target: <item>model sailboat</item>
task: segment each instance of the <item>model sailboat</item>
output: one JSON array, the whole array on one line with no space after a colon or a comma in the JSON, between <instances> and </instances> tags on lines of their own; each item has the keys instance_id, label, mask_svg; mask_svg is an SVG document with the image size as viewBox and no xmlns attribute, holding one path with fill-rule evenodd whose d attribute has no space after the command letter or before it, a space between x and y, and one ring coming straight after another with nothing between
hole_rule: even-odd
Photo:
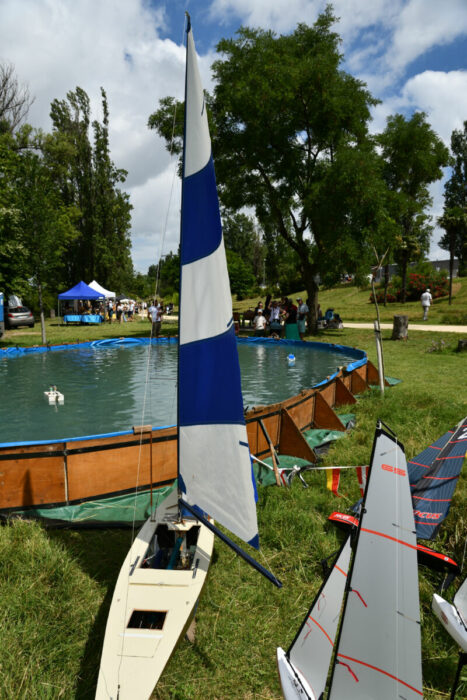
<instances>
[{"instance_id":1,"label":"model sailboat","mask_svg":"<svg viewBox=\"0 0 467 700\"><path fill-rule=\"evenodd\" d=\"M278 648L278 663L283 694L286 699L319 700L325 689L331 657L333 661L328 700L348 700L366 698L389 700L400 697L409 700L422 697L421 650L416 539L406 460L402 447L393 436L379 425L376 432L371 463L353 557L348 575L347 568L350 555L349 539L344 545L330 574L287 654ZM342 617L336 643L336 632L341 612Z\"/></svg>"},{"instance_id":2,"label":"model sailboat","mask_svg":"<svg viewBox=\"0 0 467 700\"><path fill-rule=\"evenodd\" d=\"M259 547L255 490L245 423L229 282L222 233L204 95L198 70L191 26L188 20L185 110L185 136L182 193L180 334L178 380L178 492L174 490L147 521L133 543L118 578L107 622L96 697L100 699L138 700L149 697L178 640L187 626L201 592L210 562L214 532L276 584L281 585L274 577L214 526L212 517L244 541Z\"/></svg>"}]
</instances>

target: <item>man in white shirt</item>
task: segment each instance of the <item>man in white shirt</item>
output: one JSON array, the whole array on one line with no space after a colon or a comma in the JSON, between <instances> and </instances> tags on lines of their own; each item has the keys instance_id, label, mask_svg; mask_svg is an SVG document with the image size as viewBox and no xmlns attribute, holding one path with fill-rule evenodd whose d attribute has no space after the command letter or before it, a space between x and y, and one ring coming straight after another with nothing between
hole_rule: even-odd
<instances>
[{"instance_id":1,"label":"man in white shirt","mask_svg":"<svg viewBox=\"0 0 467 700\"><path fill-rule=\"evenodd\" d=\"M262 309L258 309L257 314L253 321L253 325L255 332L255 336L264 336L267 323L267 320L263 314Z\"/></svg>"},{"instance_id":2,"label":"man in white shirt","mask_svg":"<svg viewBox=\"0 0 467 700\"><path fill-rule=\"evenodd\" d=\"M421 303L423 310L423 320L427 320L428 318L428 313L432 300L432 296L430 290L430 288L427 288L425 292L421 294Z\"/></svg>"},{"instance_id":3,"label":"man in white shirt","mask_svg":"<svg viewBox=\"0 0 467 700\"><path fill-rule=\"evenodd\" d=\"M156 299L151 305L148 310L148 314L150 315L152 323L152 337L158 337L160 332L161 327L162 315L162 309L159 303L158 305Z\"/></svg>"}]
</instances>

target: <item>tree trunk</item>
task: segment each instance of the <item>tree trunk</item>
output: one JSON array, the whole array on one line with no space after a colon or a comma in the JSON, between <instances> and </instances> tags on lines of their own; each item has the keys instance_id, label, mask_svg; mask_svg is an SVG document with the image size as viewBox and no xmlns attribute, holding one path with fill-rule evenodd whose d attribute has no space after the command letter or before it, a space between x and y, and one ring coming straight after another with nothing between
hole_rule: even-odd
<instances>
[{"instance_id":1,"label":"tree trunk","mask_svg":"<svg viewBox=\"0 0 467 700\"><path fill-rule=\"evenodd\" d=\"M45 345L47 341L46 340L45 318L43 305L42 290L42 285L40 279L38 281L38 294L39 298L40 318L41 326L42 344Z\"/></svg>"},{"instance_id":2,"label":"tree trunk","mask_svg":"<svg viewBox=\"0 0 467 700\"><path fill-rule=\"evenodd\" d=\"M392 340L406 340L408 336L408 323L409 317L406 315L395 315L393 318L393 325Z\"/></svg>"},{"instance_id":3,"label":"tree trunk","mask_svg":"<svg viewBox=\"0 0 467 700\"><path fill-rule=\"evenodd\" d=\"M318 330L318 297L319 287L315 280L315 276L312 271L303 271L303 276L306 290L308 297L307 301L309 308L308 319L308 329L311 334L316 335Z\"/></svg>"},{"instance_id":4,"label":"tree trunk","mask_svg":"<svg viewBox=\"0 0 467 700\"><path fill-rule=\"evenodd\" d=\"M452 303L452 280L453 276L454 260L454 247L452 244L450 247L449 274L449 305L453 304Z\"/></svg>"},{"instance_id":5,"label":"tree trunk","mask_svg":"<svg viewBox=\"0 0 467 700\"><path fill-rule=\"evenodd\" d=\"M406 299L407 276L407 257L404 255L401 266L401 276L402 280L401 295L401 302L405 305Z\"/></svg>"},{"instance_id":6,"label":"tree trunk","mask_svg":"<svg viewBox=\"0 0 467 700\"><path fill-rule=\"evenodd\" d=\"M389 263L384 264L384 305L386 308L387 304L387 297L389 282Z\"/></svg>"}]
</instances>

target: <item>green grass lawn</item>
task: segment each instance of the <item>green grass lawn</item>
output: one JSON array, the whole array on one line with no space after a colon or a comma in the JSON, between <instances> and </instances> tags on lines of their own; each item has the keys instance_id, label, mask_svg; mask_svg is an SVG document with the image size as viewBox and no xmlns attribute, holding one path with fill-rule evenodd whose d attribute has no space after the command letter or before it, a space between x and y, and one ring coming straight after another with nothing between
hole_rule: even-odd
<instances>
[{"instance_id":1,"label":"green grass lawn","mask_svg":"<svg viewBox=\"0 0 467 700\"><path fill-rule=\"evenodd\" d=\"M369 300L371 291L370 287L361 289L351 284L343 284L328 290L321 289L319 293L319 301L323 314L327 308L332 308L339 313L345 322L372 322L376 317L375 306ZM467 325L467 278L456 278L453 284L453 294L452 305L448 304L448 297L444 297L434 300L429 312L428 324L440 324ZM409 316L409 324L422 324L422 310L420 302L392 303L385 306L379 305L381 322L392 323L394 315L404 314ZM234 311L243 311L249 308L255 308L259 297L234 303ZM297 293L290 294L291 298L301 297L306 298L308 294L303 290L298 290Z\"/></svg>"},{"instance_id":2,"label":"green grass lawn","mask_svg":"<svg viewBox=\"0 0 467 700\"><path fill-rule=\"evenodd\" d=\"M281 697L275 662L276 645L288 647L322 580L320 560L336 550L343 536L326 522L331 510L344 510L360 496L355 472L342 473L340 500L326 490L324 473L307 475L308 489L295 482L291 489L259 488L260 560L284 582L283 590L276 590L221 543L216 543L209 577L198 610L195 644L182 640L168 665L154 694L161 700L277 699ZM19 522L0 528L0 674L0 698L93 698L106 617L119 568L130 545L131 531L49 531L35 523ZM377 417L394 429L411 458L467 414L467 354L455 352L459 335L447 333L411 332L407 342L390 341L391 331L382 331L386 373L403 381L386 391L383 398L377 390L367 391L350 410L356 414L357 426L345 439L338 441L325 458L325 464L368 464ZM431 613L431 596L440 582L440 576L420 567L421 619L425 697L431 700L448 697L457 662L457 648ZM462 474L449 515L435 545L463 564L467 534L467 478ZM96 328L80 327L63 328L48 320L49 342L71 342L115 335L149 335L148 321L126 323L121 330L107 325ZM364 293L348 286L334 293L322 292L321 308L334 304L345 320L373 320L375 309L364 301ZM376 357L373 331L344 328L340 331L321 331L319 340L363 348L375 363ZM38 336L21 333L13 343L38 344ZM458 697L467 697L467 678L459 689ZM457 295L465 300L465 279ZM448 303L440 302L440 314L445 313ZM388 318L398 312L389 306Z\"/></svg>"}]
</instances>

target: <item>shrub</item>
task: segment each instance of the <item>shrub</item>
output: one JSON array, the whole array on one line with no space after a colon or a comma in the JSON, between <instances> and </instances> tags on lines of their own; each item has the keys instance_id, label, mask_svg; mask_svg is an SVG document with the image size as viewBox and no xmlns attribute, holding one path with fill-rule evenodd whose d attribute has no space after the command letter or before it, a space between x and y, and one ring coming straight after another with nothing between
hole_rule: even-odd
<instances>
[{"instance_id":1,"label":"shrub","mask_svg":"<svg viewBox=\"0 0 467 700\"><path fill-rule=\"evenodd\" d=\"M423 272L412 272L408 274L407 278L406 301L418 301L422 293L429 287L433 298L439 298L448 294L449 286L446 271L438 272L432 269L429 273ZM400 302L402 297L402 281L400 277L394 276L390 281L387 293L387 303ZM384 288L380 286L376 292L376 296L378 303L384 302ZM372 293L369 301L374 302Z\"/></svg>"}]
</instances>

